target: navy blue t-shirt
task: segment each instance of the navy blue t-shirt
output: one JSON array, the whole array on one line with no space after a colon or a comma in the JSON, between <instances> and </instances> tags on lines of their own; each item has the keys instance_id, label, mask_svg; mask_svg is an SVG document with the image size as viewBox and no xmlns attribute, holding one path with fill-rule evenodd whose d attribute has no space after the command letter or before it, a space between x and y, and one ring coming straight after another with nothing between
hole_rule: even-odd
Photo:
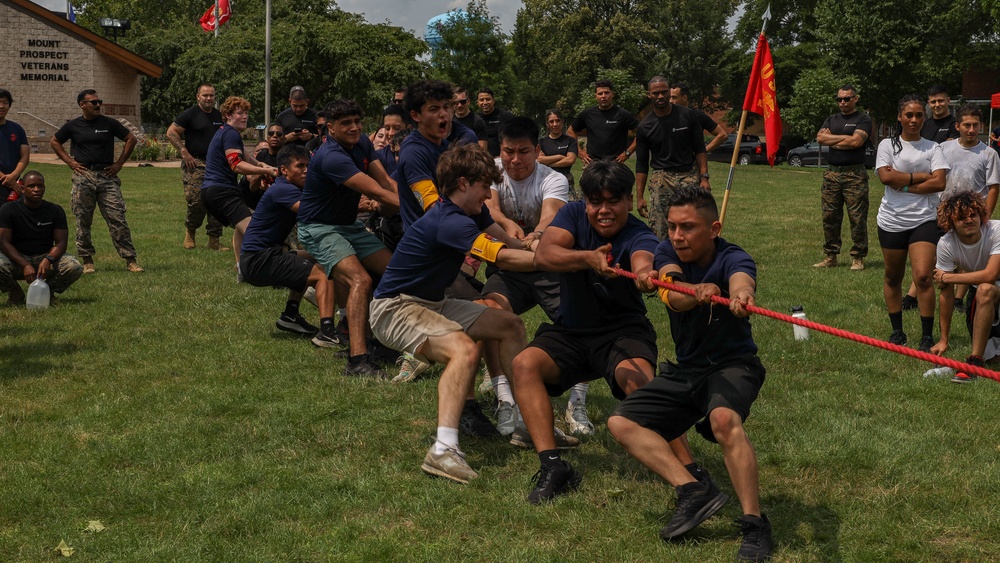
<instances>
[{"instance_id":1,"label":"navy blue t-shirt","mask_svg":"<svg viewBox=\"0 0 1000 563\"><path fill-rule=\"evenodd\" d=\"M27 137L24 129L17 123L7 120L4 124L0 125L0 173L8 174L12 172L16 167L20 160L21 150L22 146L28 145Z\"/></svg>"},{"instance_id":2,"label":"navy blue t-shirt","mask_svg":"<svg viewBox=\"0 0 1000 563\"><path fill-rule=\"evenodd\" d=\"M729 308L717 305L703 304L684 312L668 311L672 336L675 342L677 362L681 367L705 367L743 356L756 354L758 349L752 337L751 324L748 318L739 318L732 314ZM682 262L678 257L670 241L666 240L658 245L654 259L654 267L658 270L669 264L679 265L687 283L695 284L710 283L718 286L723 297L729 298L729 280L735 273L745 273L755 280L757 272L753 259L740 247L717 237L715 255L710 265L704 267Z\"/></svg>"},{"instance_id":3,"label":"navy blue t-shirt","mask_svg":"<svg viewBox=\"0 0 1000 563\"><path fill-rule=\"evenodd\" d=\"M356 223L361 193L342 184L357 174L367 174L369 165L377 160L373 144L367 136L361 135L359 142L350 149L345 148L331 137L318 148L310 160L299 211L299 221L303 223L321 223L331 225L350 225Z\"/></svg>"},{"instance_id":4,"label":"navy blue t-shirt","mask_svg":"<svg viewBox=\"0 0 1000 563\"><path fill-rule=\"evenodd\" d=\"M285 177L278 177L271 186L267 188L257 205L245 232L241 252L265 250L272 247L281 245L288 236L297 221L297 213L291 209L300 200L302 193L301 189L287 181Z\"/></svg>"},{"instance_id":5,"label":"navy blue t-shirt","mask_svg":"<svg viewBox=\"0 0 1000 563\"><path fill-rule=\"evenodd\" d=\"M432 142L417 131L405 138L401 144L399 160L397 164L396 178L399 192L400 210L405 230L413 224L424 214L422 198L411 189L412 185L425 180L430 180L436 184L436 168L439 157L450 145L446 139L439 145Z\"/></svg>"},{"instance_id":6,"label":"navy blue t-shirt","mask_svg":"<svg viewBox=\"0 0 1000 563\"><path fill-rule=\"evenodd\" d=\"M447 139L447 141L452 144L474 144L478 143L478 137L474 131L463 124L454 119L453 118L451 131Z\"/></svg>"},{"instance_id":7,"label":"navy blue t-shirt","mask_svg":"<svg viewBox=\"0 0 1000 563\"><path fill-rule=\"evenodd\" d=\"M609 279L602 277L592 270L587 269L574 272L560 273L560 303L556 321L559 326L571 329L607 329L621 325L647 324L644 300L634 281L623 277ZM645 223L630 214L624 228L611 239L602 238L591 226L586 215L586 204L581 201L566 204L560 209L550 225L570 232L574 236L574 250L593 250L611 242L612 264L618 264L625 270L632 270L631 255L639 251L655 252L659 240Z\"/></svg>"},{"instance_id":8,"label":"navy blue t-shirt","mask_svg":"<svg viewBox=\"0 0 1000 563\"><path fill-rule=\"evenodd\" d=\"M376 157L382 165L385 170L387 175L395 179L394 175L397 169L399 154L391 151L391 146L388 145L376 151Z\"/></svg>"},{"instance_id":9,"label":"navy blue t-shirt","mask_svg":"<svg viewBox=\"0 0 1000 563\"><path fill-rule=\"evenodd\" d=\"M375 298L387 298L405 294L432 301L444 300L445 289L455 281L466 255L482 232L494 223L486 206L482 206L481 213L470 217L459 207L448 199L443 198L407 229L392 256L385 272L374 293Z\"/></svg>"},{"instance_id":10,"label":"navy blue t-shirt","mask_svg":"<svg viewBox=\"0 0 1000 563\"><path fill-rule=\"evenodd\" d=\"M201 189L212 187L230 187L236 190L238 183L237 173L233 171L229 164L226 154L227 150L235 149L244 152L244 145L239 132L229 124L225 124L216 132L211 141L206 156L206 166L204 180Z\"/></svg>"}]
</instances>

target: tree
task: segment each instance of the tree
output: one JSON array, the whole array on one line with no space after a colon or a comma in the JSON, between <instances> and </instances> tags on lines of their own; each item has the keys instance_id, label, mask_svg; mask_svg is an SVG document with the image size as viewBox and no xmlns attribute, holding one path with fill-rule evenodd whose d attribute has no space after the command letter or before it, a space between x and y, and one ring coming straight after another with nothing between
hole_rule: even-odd
<instances>
[{"instance_id":1,"label":"tree","mask_svg":"<svg viewBox=\"0 0 1000 563\"><path fill-rule=\"evenodd\" d=\"M788 129L787 133L797 135L809 140L813 138L825 119L832 114L838 112L838 106L834 99L834 95L842 84L855 83L853 79L835 75L830 68L816 68L803 71L794 85L793 92L788 108L782 113L783 121ZM862 103L864 100L864 94L858 89Z\"/></svg>"}]
</instances>

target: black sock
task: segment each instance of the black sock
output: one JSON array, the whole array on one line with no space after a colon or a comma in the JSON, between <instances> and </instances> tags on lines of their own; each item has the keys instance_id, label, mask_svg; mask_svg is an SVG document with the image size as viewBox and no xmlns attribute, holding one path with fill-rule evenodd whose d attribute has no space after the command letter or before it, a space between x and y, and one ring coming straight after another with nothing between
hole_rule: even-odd
<instances>
[{"instance_id":1,"label":"black sock","mask_svg":"<svg viewBox=\"0 0 1000 563\"><path fill-rule=\"evenodd\" d=\"M331 335L336 333L336 329L333 317L327 317L325 318L321 318L320 323L321 332L325 335Z\"/></svg>"},{"instance_id":2,"label":"black sock","mask_svg":"<svg viewBox=\"0 0 1000 563\"><path fill-rule=\"evenodd\" d=\"M286 302L286 306L285 310L283 314L289 317L294 317L298 315L299 311L299 302L290 300Z\"/></svg>"},{"instance_id":3,"label":"black sock","mask_svg":"<svg viewBox=\"0 0 1000 563\"><path fill-rule=\"evenodd\" d=\"M539 452L538 455L541 465L550 468L562 466L562 461L558 449L548 450Z\"/></svg>"},{"instance_id":4,"label":"black sock","mask_svg":"<svg viewBox=\"0 0 1000 563\"><path fill-rule=\"evenodd\" d=\"M902 331L903 326L902 313L901 311L896 313L889 313L889 318L893 331Z\"/></svg>"},{"instance_id":5,"label":"black sock","mask_svg":"<svg viewBox=\"0 0 1000 563\"><path fill-rule=\"evenodd\" d=\"M932 337L933 331L934 316L933 315L929 317L920 316L921 321L922 337Z\"/></svg>"},{"instance_id":6,"label":"black sock","mask_svg":"<svg viewBox=\"0 0 1000 563\"><path fill-rule=\"evenodd\" d=\"M349 364L356 365L362 363L366 358L368 354L358 354L360 355L349 356Z\"/></svg>"},{"instance_id":7,"label":"black sock","mask_svg":"<svg viewBox=\"0 0 1000 563\"><path fill-rule=\"evenodd\" d=\"M692 464L685 465L685 469L687 469L692 476L697 480L701 481L701 477L703 473L702 469L696 462L690 463Z\"/></svg>"},{"instance_id":8,"label":"black sock","mask_svg":"<svg viewBox=\"0 0 1000 563\"><path fill-rule=\"evenodd\" d=\"M464 408L469 408L475 406L476 402L475 399L466 399L464 404Z\"/></svg>"}]
</instances>

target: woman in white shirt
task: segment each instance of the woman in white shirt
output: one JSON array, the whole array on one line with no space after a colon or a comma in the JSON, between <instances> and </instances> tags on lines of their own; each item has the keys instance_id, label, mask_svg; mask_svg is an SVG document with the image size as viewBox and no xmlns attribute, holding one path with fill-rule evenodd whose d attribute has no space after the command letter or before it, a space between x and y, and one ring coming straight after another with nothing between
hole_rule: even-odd
<instances>
[{"instance_id":1,"label":"woman in white shirt","mask_svg":"<svg viewBox=\"0 0 1000 563\"><path fill-rule=\"evenodd\" d=\"M902 326L902 282L908 257L910 261L912 277L917 287L918 306L921 318L922 337L918 349L928 352L935 343L932 337L935 305L935 293L933 282L936 246L940 234L936 221L936 209L939 202L939 193L944 189L948 167L938 144L921 137L920 133L925 119L924 101L916 95L907 95L899 103L899 125L895 134L879 144L876 162L876 172L885 189L877 215L879 241L882 248L885 272L883 290L892 329L888 342L901 345L908 341Z\"/></svg>"}]
</instances>

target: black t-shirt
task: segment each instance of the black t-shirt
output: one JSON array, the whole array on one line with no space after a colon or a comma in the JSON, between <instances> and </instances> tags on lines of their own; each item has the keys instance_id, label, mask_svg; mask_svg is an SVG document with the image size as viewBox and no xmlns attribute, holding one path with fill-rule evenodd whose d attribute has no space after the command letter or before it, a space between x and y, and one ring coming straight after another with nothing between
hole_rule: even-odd
<instances>
[{"instance_id":1,"label":"black t-shirt","mask_svg":"<svg viewBox=\"0 0 1000 563\"><path fill-rule=\"evenodd\" d=\"M184 146L193 157L203 161L206 157L209 145L216 132L225 123L220 111L214 107L210 112L204 112L197 104L182 112L173 122L184 130Z\"/></svg>"},{"instance_id":2,"label":"black t-shirt","mask_svg":"<svg viewBox=\"0 0 1000 563\"><path fill-rule=\"evenodd\" d=\"M935 142L940 144L950 139L954 139L960 136L957 129L956 120L954 114L950 114L942 119L929 118L925 121L921 133L921 137Z\"/></svg>"},{"instance_id":3,"label":"black t-shirt","mask_svg":"<svg viewBox=\"0 0 1000 563\"><path fill-rule=\"evenodd\" d=\"M314 135L318 135L317 122L317 113L311 108L307 108L301 116L297 116L291 108L286 108L275 118L275 122L281 125L286 135L304 129L309 131ZM302 140L295 140L294 144L305 147L307 142Z\"/></svg>"},{"instance_id":4,"label":"black t-shirt","mask_svg":"<svg viewBox=\"0 0 1000 563\"><path fill-rule=\"evenodd\" d=\"M125 139L131 132L118 121L103 115L99 115L93 120L85 120L82 116L74 119L63 125L54 135L58 142L64 143L68 140L72 141L70 151L71 156L79 163L86 166L101 165L110 165L115 162L114 151L114 145L115 139Z\"/></svg>"},{"instance_id":5,"label":"black t-shirt","mask_svg":"<svg viewBox=\"0 0 1000 563\"><path fill-rule=\"evenodd\" d=\"M554 139L547 135L543 136L539 141L540 148L543 155L548 156L560 155L564 156L571 152L578 153L578 140L563 133L559 138ZM551 167L557 171L564 174L570 172L572 167Z\"/></svg>"},{"instance_id":6,"label":"black t-shirt","mask_svg":"<svg viewBox=\"0 0 1000 563\"><path fill-rule=\"evenodd\" d=\"M250 185L250 181L244 174L239 181L238 186L242 200L250 209L255 210L265 191L252 191ZM268 149L262 148L253 156L257 161L272 166L277 167L277 154L271 155Z\"/></svg>"},{"instance_id":7,"label":"black t-shirt","mask_svg":"<svg viewBox=\"0 0 1000 563\"><path fill-rule=\"evenodd\" d=\"M697 114L698 119L701 127L703 131L712 132L718 127L718 123L711 118L708 114L700 110L694 110Z\"/></svg>"},{"instance_id":8,"label":"black t-shirt","mask_svg":"<svg viewBox=\"0 0 1000 563\"><path fill-rule=\"evenodd\" d=\"M601 110L597 105L582 111L572 123L573 130L578 133L586 129L587 143L587 153L592 159L615 158L628 148L628 133L638 127L639 123L631 113L616 105L607 110Z\"/></svg>"},{"instance_id":9,"label":"black t-shirt","mask_svg":"<svg viewBox=\"0 0 1000 563\"><path fill-rule=\"evenodd\" d=\"M859 130L865 131L869 139L872 133L873 125L870 116L864 112L857 111L847 116L840 113L832 115L825 120L821 128L830 130L833 135L852 135ZM830 148L828 159L830 165L841 166L864 164L865 160L865 148L867 142L857 148L849 150Z\"/></svg>"},{"instance_id":10,"label":"black t-shirt","mask_svg":"<svg viewBox=\"0 0 1000 563\"><path fill-rule=\"evenodd\" d=\"M636 132L636 173L648 173L650 166L655 170L664 170L674 172L686 172L691 170L695 161L695 156L706 151L702 126L696 110L674 104L669 114L660 117L651 111L639 125Z\"/></svg>"},{"instance_id":11,"label":"black t-shirt","mask_svg":"<svg viewBox=\"0 0 1000 563\"><path fill-rule=\"evenodd\" d=\"M486 128L486 139L488 143L488 150L494 157L499 156L500 152L499 130L500 126L514 115L507 111L497 108L490 114L476 114L484 121Z\"/></svg>"},{"instance_id":12,"label":"black t-shirt","mask_svg":"<svg viewBox=\"0 0 1000 563\"><path fill-rule=\"evenodd\" d=\"M464 117L458 117L456 114L453 119L473 131L479 141L487 140L487 127L483 119L474 113L470 112Z\"/></svg>"},{"instance_id":13,"label":"black t-shirt","mask_svg":"<svg viewBox=\"0 0 1000 563\"><path fill-rule=\"evenodd\" d=\"M68 230L66 215L62 207L56 204L43 200L41 206L36 209L30 209L21 199L0 207L0 228L10 229L12 233L12 243L16 250L23 255L31 256L49 253L54 245L54 229Z\"/></svg>"}]
</instances>

